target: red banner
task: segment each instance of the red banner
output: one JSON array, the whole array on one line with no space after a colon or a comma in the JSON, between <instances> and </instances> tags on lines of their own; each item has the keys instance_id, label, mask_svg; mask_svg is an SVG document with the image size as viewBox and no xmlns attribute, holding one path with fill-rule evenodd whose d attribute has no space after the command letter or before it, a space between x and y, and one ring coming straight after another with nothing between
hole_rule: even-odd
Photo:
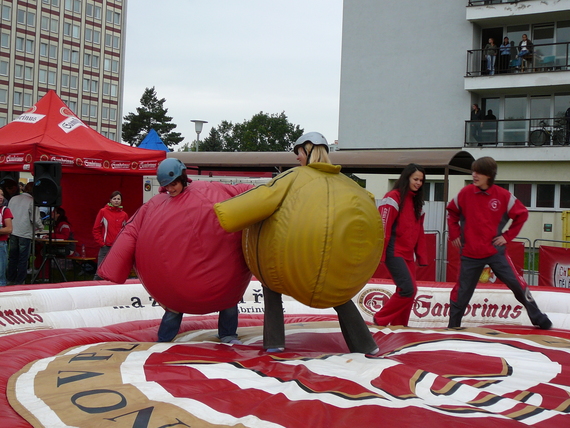
<instances>
[{"instance_id":1,"label":"red banner","mask_svg":"<svg viewBox=\"0 0 570 428\"><path fill-rule=\"evenodd\" d=\"M448 240L447 253L447 258L446 281L451 282L456 282L459 274L460 257L459 252ZM519 274L523 276L525 250L524 243L513 241L507 244L507 252ZM479 280L480 283L502 283L494 274L490 268L486 266Z\"/></svg>"},{"instance_id":2,"label":"red banner","mask_svg":"<svg viewBox=\"0 0 570 428\"><path fill-rule=\"evenodd\" d=\"M548 246L539 246L539 286L549 286L563 288L570 288L570 249Z\"/></svg>"}]
</instances>

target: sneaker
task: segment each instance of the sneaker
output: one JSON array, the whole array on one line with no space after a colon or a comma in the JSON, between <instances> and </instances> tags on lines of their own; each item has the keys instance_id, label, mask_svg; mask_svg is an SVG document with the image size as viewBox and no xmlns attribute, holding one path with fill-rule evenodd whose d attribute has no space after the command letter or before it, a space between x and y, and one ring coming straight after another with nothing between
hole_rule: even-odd
<instances>
[{"instance_id":1,"label":"sneaker","mask_svg":"<svg viewBox=\"0 0 570 428\"><path fill-rule=\"evenodd\" d=\"M271 353L279 353L284 351L284 349L283 347L279 347L277 348L270 348L266 349L266 352Z\"/></svg>"},{"instance_id":2,"label":"sneaker","mask_svg":"<svg viewBox=\"0 0 570 428\"><path fill-rule=\"evenodd\" d=\"M545 317L542 321L537 324L537 325L540 329L547 330L551 329L552 325L552 323L548 317Z\"/></svg>"},{"instance_id":3,"label":"sneaker","mask_svg":"<svg viewBox=\"0 0 570 428\"><path fill-rule=\"evenodd\" d=\"M229 342L227 343L232 344L241 345L244 343L238 339L233 339Z\"/></svg>"}]
</instances>

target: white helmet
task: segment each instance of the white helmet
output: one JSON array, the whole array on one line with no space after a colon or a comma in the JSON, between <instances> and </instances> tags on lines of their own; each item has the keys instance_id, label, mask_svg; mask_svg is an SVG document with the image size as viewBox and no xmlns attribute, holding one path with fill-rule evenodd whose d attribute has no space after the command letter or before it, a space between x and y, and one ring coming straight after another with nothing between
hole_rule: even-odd
<instances>
[{"instance_id":1,"label":"white helmet","mask_svg":"<svg viewBox=\"0 0 570 428\"><path fill-rule=\"evenodd\" d=\"M326 147L327 153L329 152L329 148L328 143L324 136L318 132L310 132L301 136L295 143L293 147L294 154L298 154L298 149L306 143L309 142L316 146L317 145L322 145Z\"/></svg>"}]
</instances>

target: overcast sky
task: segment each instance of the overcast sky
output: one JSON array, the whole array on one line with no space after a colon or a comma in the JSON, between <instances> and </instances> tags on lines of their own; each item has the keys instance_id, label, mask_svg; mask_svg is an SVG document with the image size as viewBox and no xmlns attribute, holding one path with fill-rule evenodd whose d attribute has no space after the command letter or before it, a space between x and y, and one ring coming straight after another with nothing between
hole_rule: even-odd
<instances>
[{"instance_id":1,"label":"overcast sky","mask_svg":"<svg viewBox=\"0 0 570 428\"><path fill-rule=\"evenodd\" d=\"M123 116L140 106L140 100L145 88L154 86L159 98L166 98L165 106L186 143L196 140L193 118L208 121L199 137L204 140L212 127L216 127L224 120L239 124L261 111L270 114L285 112L290 122L306 130L322 132L331 144L338 136L338 123L342 14L342 0L166 0L159 2L148 0L133 0L128 2L127 21L125 84Z\"/></svg>"}]
</instances>

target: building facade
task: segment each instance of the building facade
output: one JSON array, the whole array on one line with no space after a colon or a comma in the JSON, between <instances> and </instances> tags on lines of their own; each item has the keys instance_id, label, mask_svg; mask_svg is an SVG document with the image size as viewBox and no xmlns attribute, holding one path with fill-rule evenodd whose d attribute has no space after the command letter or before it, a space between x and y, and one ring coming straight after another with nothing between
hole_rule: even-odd
<instances>
[{"instance_id":1,"label":"building facade","mask_svg":"<svg viewBox=\"0 0 570 428\"><path fill-rule=\"evenodd\" d=\"M498 184L511 190L529 209L531 216L521 233L531 241L536 239L561 240L563 226L561 212L570 209L570 125L564 116L570 105L570 0L538 0L516 1L494 0L421 0L376 1L344 0L338 149L426 149L453 148L469 151L475 158L490 155L499 162ZM386 192L395 178L390 176L373 183L373 177L365 177L377 193ZM453 197L471 179L467 176L450 179L449 196ZM429 177L429 198L440 198L440 177ZM487 54L496 53L494 67L487 67ZM477 103L482 112L481 116L472 115L472 105ZM532 44L524 43L532 49L524 55L523 33ZM486 49L492 37L497 48Z\"/></svg>"},{"instance_id":2,"label":"building facade","mask_svg":"<svg viewBox=\"0 0 570 428\"><path fill-rule=\"evenodd\" d=\"M127 0L0 0L0 126L4 125L28 109L50 90L54 90L77 116L81 118L86 124L112 140L121 141L121 121Z\"/></svg>"}]
</instances>

